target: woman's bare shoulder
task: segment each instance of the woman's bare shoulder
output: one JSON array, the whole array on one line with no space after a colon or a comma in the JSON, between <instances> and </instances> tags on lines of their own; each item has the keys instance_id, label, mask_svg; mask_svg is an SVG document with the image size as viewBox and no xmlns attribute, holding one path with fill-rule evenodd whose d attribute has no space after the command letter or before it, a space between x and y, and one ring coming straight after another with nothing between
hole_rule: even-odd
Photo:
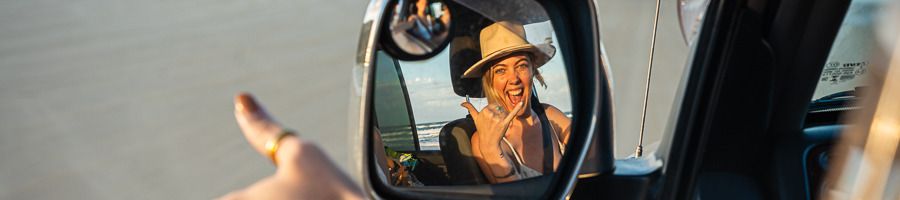
<instances>
[{"instance_id":1,"label":"woman's bare shoulder","mask_svg":"<svg viewBox=\"0 0 900 200\"><path fill-rule=\"evenodd\" d=\"M547 117L551 122L555 122L558 126L561 126L559 128L563 129L567 126L571 119L567 116L560 110L554 106L553 106L549 104L542 104L542 106L544 106L545 113Z\"/></svg>"},{"instance_id":2,"label":"woman's bare shoulder","mask_svg":"<svg viewBox=\"0 0 900 200\"><path fill-rule=\"evenodd\" d=\"M543 103L542 104L543 108L544 106L545 113L549 116L565 116L565 114L560 110L554 106L549 104Z\"/></svg>"}]
</instances>

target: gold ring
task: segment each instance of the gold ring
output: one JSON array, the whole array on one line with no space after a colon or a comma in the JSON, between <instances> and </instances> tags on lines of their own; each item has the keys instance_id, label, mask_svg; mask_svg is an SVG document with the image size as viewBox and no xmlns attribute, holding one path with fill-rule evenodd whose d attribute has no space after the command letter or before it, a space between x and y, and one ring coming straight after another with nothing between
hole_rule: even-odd
<instances>
[{"instance_id":1,"label":"gold ring","mask_svg":"<svg viewBox=\"0 0 900 200\"><path fill-rule=\"evenodd\" d=\"M270 159L271 159L273 163L276 167L278 166L278 162L276 156L277 151L280 145L280 141L287 136L296 134L291 131L287 130L282 130L279 134L266 142L265 147L266 150Z\"/></svg>"}]
</instances>

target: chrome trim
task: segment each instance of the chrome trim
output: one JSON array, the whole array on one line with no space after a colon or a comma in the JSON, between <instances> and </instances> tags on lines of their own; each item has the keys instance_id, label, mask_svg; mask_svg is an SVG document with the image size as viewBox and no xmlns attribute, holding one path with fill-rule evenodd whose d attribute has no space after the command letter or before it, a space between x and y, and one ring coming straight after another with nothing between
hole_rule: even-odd
<instances>
[{"instance_id":1,"label":"chrome trim","mask_svg":"<svg viewBox=\"0 0 900 200\"><path fill-rule=\"evenodd\" d=\"M357 66L361 66L364 68L368 68L371 64L374 49L380 27L372 27L373 25L377 25L381 23L387 2L386 0L371 0L367 8L363 21L362 29L359 42L360 46L357 52ZM365 43L365 47L361 45Z\"/></svg>"},{"instance_id":2,"label":"chrome trim","mask_svg":"<svg viewBox=\"0 0 900 200\"><path fill-rule=\"evenodd\" d=\"M811 113L820 113L827 112L842 111L853 110L857 109L861 109L863 107L857 106L849 106L851 107L847 107L831 108L825 109L813 111L808 112Z\"/></svg>"},{"instance_id":3,"label":"chrome trim","mask_svg":"<svg viewBox=\"0 0 900 200\"><path fill-rule=\"evenodd\" d=\"M655 48L658 29L658 23L660 12L660 0L656 0L655 13L653 23L650 49L649 56L648 68L645 87L644 96L642 103L641 119L640 124L639 139L638 144L634 153L636 157L642 157L643 153L643 141L645 129L646 114L647 110L649 94L650 93L651 79L653 63L655 52Z\"/></svg>"},{"instance_id":4,"label":"chrome trim","mask_svg":"<svg viewBox=\"0 0 900 200\"><path fill-rule=\"evenodd\" d=\"M372 65L376 42L379 35L380 26L388 0L371 0L366 10L363 21L356 58L356 63L353 69L354 86L360 98L359 108L358 135L362 142L363 147L361 151L363 159L359 159L357 165L361 169L362 185L371 198L376 199L383 199L373 190L369 190L371 188L367 162L371 156L368 152L371 148L367 142L369 138L368 132L369 116L367 105L370 101L369 88L371 84L373 70Z\"/></svg>"},{"instance_id":5,"label":"chrome trim","mask_svg":"<svg viewBox=\"0 0 900 200\"><path fill-rule=\"evenodd\" d=\"M579 179L595 177L601 175L601 173L597 172L593 172L595 173L591 173L581 174L577 175L578 180Z\"/></svg>"}]
</instances>

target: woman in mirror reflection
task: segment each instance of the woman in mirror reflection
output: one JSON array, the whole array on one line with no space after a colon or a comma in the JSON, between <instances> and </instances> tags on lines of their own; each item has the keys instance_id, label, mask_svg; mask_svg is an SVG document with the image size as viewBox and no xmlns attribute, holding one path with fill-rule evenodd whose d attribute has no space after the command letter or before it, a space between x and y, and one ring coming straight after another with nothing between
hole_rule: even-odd
<instances>
[{"instance_id":1,"label":"woman in mirror reflection","mask_svg":"<svg viewBox=\"0 0 900 200\"><path fill-rule=\"evenodd\" d=\"M471 139L473 154L486 178L492 183L500 183L538 176L555 171L568 140L570 120L566 115L554 106L537 102L534 93L534 80L545 86L543 79L537 69L550 60L555 53L555 49L550 43L532 44L526 40L524 28L521 24L501 20L481 30L480 39L482 58L463 73L462 78L480 78L488 104L479 111L470 102L463 102L462 106L467 109L474 121L477 129Z\"/></svg>"}]
</instances>

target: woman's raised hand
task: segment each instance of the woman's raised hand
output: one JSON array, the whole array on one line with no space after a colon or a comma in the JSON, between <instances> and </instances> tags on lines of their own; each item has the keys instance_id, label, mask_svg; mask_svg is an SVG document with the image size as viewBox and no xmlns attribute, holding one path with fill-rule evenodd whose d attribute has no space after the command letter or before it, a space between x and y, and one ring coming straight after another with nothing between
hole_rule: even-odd
<instances>
[{"instance_id":1,"label":"woman's raised hand","mask_svg":"<svg viewBox=\"0 0 900 200\"><path fill-rule=\"evenodd\" d=\"M321 149L316 145L295 136L289 136L281 140L275 156L278 161L277 171L272 175L262 179L246 188L232 192L220 199L360 199L364 198L362 190L357 186L331 162ZM252 96L244 92L235 97L235 117L241 130L251 147L265 157L268 157L269 153L265 146L267 142L275 137L282 131L282 127L278 124Z\"/></svg>"},{"instance_id":2,"label":"woman's raised hand","mask_svg":"<svg viewBox=\"0 0 900 200\"><path fill-rule=\"evenodd\" d=\"M524 106L523 102L518 103L511 112L506 112L500 105L494 104L490 104L486 106L480 111L476 110L472 104L468 102L463 102L461 106L465 107L474 120L478 132L478 136L481 144L489 144L493 147L499 148L499 143L506 133L511 122L515 117L515 113L518 113Z\"/></svg>"}]
</instances>

